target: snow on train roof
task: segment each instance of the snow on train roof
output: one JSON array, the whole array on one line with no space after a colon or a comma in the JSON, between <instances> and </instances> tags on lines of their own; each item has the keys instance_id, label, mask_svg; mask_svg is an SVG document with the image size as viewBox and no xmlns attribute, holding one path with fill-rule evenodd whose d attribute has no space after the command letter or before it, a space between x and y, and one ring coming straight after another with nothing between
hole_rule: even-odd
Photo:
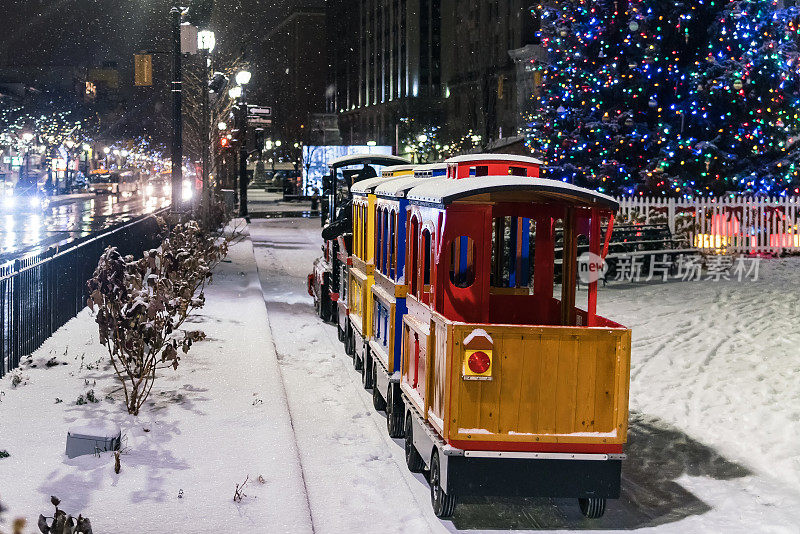
<instances>
[{"instance_id":1,"label":"snow on train roof","mask_svg":"<svg viewBox=\"0 0 800 534\"><path fill-rule=\"evenodd\" d=\"M595 191L559 181L547 179L516 176L481 176L458 179L442 177L426 181L410 190L406 196L411 200L442 206L457 200L484 194L497 196L503 193L511 193L502 199L508 201L525 200L524 194L528 193L535 197L542 197L546 199L575 201L589 205L600 204L616 210L619 204L614 198Z\"/></svg>"},{"instance_id":2,"label":"snow on train roof","mask_svg":"<svg viewBox=\"0 0 800 534\"><path fill-rule=\"evenodd\" d=\"M399 165L388 166L383 168L382 172L386 172L389 171L393 172L412 171L418 166L413 164L403 164Z\"/></svg>"},{"instance_id":3,"label":"snow on train roof","mask_svg":"<svg viewBox=\"0 0 800 534\"><path fill-rule=\"evenodd\" d=\"M471 154L456 156L445 160L445 163L465 163L479 161L510 161L531 164L543 165L542 161L538 159L526 156L507 154L501 154L487 153L485 154Z\"/></svg>"},{"instance_id":4,"label":"snow on train roof","mask_svg":"<svg viewBox=\"0 0 800 534\"><path fill-rule=\"evenodd\" d=\"M389 177L380 176L378 177L369 178L355 183L351 188L351 192L355 194L359 194L363 195L372 193L376 187L386 182L401 179L402 177L387 176Z\"/></svg>"},{"instance_id":5,"label":"snow on train roof","mask_svg":"<svg viewBox=\"0 0 800 534\"><path fill-rule=\"evenodd\" d=\"M430 180L435 178L427 175L427 177L414 175L415 176L404 176L381 184L375 189L374 193L378 196L392 198L403 198L409 190ZM419 170L419 168L414 171Z\"/></svg>"},{"instance_id":6,"label":"snow on train roof","mask_svg":"<svg viewBox=\"0 0 800 534\"><path fill-rule=\"evenodd\" d=\"M379 165L392 164L398 165L405 164L409 164L409 161L401 157L392 155L372 154L353 154L334 159L328 163L328 167L354 165L364 163L371 163Z\"/></svg>"},{"instance_id":7,"label":"snow on train roof","mask_svg":"<svg viewBox=\"0 0 800 534\"><path fill-rule=\"evenodd\" d=\"M424 171L446 170L447 165L444 161L439 163L433 163L418 165L414 168L415 172Z\"/></svg>"}]
</instances>

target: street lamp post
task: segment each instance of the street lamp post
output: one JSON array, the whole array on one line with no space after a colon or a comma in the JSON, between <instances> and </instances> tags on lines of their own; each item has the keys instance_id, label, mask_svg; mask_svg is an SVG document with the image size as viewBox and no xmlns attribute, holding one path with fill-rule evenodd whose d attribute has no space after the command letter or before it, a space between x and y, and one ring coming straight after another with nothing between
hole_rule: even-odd
<instances>
[{"instance_id":1,"label":"street lamp post","mask_svg":"<svg viewBox=\"0 0 800 534\"><path fill-rule=\"evenodd\" d=\"M238 171L236 167L236 152L232 150L232 158L233 160L230 169L233 177L232 181L234 198L234 204L238 204L239 200ZM239 100L242 96L242 87L237 85L230 88L228 92L229 96L238 106ZM236 133L236 141L241 143L242 135L240 124L240 118L238 114L232 112L232 117L234 120L234 130Z\"/></svg>"},{"instance_id":2,"label":"street lamp post","mask_svg":"<svg viewBox=\"0 0 800 534\"><path fill-rule=\"evenodd\" d=\"M215 46L215 35L213 31L208 30L198 31L198 47L202 51L203 87L202 119L203 123L202 130L203 141L202 152L202 198L201 209L202 219L207 225L210 212L211 199L209 179L210 142L211 144L209 108L208 66L208 58Z\"/></svg>"},{"instance_id":3,"label":"street lamp post","mask_svg":"<svg viewBox=\"0 0 800 534\"><path fill-rule=\"evenodd\" d=\"M181 9L174 7L170 10L173 36L173 77L171 90L173 99L173 132L171 162L172 209L176 212L180 211L182 206L182 154L183 150L182 143L182 78L181 35Z\"/></svg>"},{"instance_id":4,"label":"street lamp post","mask_svg":"<svg viewBox=\"0 0 800 534\"><path fill-rule=\"evenodd\" d=\"M247 188L248 183L247 176L247 161L248 157L247 146L247 108L245 86L249 83L251 76L250 71L242 70L236 74L236 83L241 87L240 102L240 150L239 173L239 188L240 206L239 215L244 218L248 217Z\"/></svg>"}]
</instances>

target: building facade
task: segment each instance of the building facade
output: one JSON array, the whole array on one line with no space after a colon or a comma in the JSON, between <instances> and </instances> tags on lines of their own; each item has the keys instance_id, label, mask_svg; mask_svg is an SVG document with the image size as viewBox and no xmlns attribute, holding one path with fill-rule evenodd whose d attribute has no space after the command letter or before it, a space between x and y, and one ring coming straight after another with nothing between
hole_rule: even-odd
<instances>
[{"instance_id":1,"label":"building facade","mask_svg":"<svg viewBox=\"0 0 800 534\"><path fill-rule=\"evenodd\" d=\"M311 116L321 113L325 110L324 98L326 86L327 58L325 50L326 16L324 7L311 5L296 8L263 38L263 55L267 67L263 81L266 87L264 102L251 102L255 104L270 105L273 109L273 125L271 135L274 139L307 141L313 134Z\"/></svg>"},{"instance_id":2,"label":"building facade","mask_svg":"<svg viewBox=\"0 0 800 534\"><path fill-rule=\"evenodd\" d=\"M369 141L396 146L403 153L405 140L433 125L442 145L464 138L476 140L484 147L518 133L520 110L516 67L512 51L536 44L535 7L525 0L334 0L329 2L328 18L330 83L326 93L327 111L339 114L339 123L344 143L361 144Z\"/></svg>"},{"instance_id":3,"label":"building facade","mask_svg":"<svg viewBox=\"0 0 800 534\"><path fill-rule=\"evenodd\" d=\"M512 51L537 44L537 8L528 0L443 0L443 13L447 14L443 24L442 37L445 46L442 75L447 123L451 136L464 135L470 131L479 136L484 146L505 138L515 136L518 132L520 112L520 99L527 96L518 93L517 70Z\"/></svg>"},{"instance_id":4,"label":"building facade","mask_svg":"<svg viewBox=\"0 0 800 534\"><path fill-rule=\"evenodd\" d=\"M339 126L345 144L362 144L372 141L386 145L396 145L400 136L399 125L412 121L423 124L440 122L441 116L441 15L442 0L331 0L328 4L329 57L330 81L326 94L327 110L339 114Z\"/></svg>"}]
</instances>

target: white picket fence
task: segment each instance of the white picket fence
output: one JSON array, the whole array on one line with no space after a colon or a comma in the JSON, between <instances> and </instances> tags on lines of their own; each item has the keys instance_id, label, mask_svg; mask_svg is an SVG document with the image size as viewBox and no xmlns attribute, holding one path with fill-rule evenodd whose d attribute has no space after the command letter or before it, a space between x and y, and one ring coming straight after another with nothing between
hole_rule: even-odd
<instances>
[{"instance_id":1,"label":"white picket fence","mask_svg":"<svg viewBox=\"0 0 800 534\"><path fill-rule=\"evenodd\" d=\"M667 222L674 236L687 236L689 246L708 252L718 252L752 254L763 253L779 254L786 251L800 251L800 197L775 198L738 196L722 198L675 199L639 197L619 197L620 207L617 218L620 223L633 219L645 223Z\"/></svg>"}]
</instances>

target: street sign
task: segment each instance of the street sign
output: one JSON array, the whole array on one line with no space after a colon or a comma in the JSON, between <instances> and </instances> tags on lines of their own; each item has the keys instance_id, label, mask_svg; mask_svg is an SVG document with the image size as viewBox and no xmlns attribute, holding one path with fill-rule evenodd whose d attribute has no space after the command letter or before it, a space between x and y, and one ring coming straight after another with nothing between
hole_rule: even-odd
<instances>
[{"instance_id":1,"label":"street sign","mask_svg":"<svg viewBox=\"0 0 800 534\"><path fill-rule=\"evenodd\" d=\"M264 106L248 106L248 113L251 115L258 115L267 117L272 116L272 108Z\"/></svg>"},{"instance_id":2,"label":"street sign","mask_svg":"<svg viewBox=\"0 0 800 534\"><path fill-rule=\"evenodd\" d=\"M271 125L273 120L258 116L248 116L248 124L252 126L255 125Z\"/></svg>"}]
</instances>

